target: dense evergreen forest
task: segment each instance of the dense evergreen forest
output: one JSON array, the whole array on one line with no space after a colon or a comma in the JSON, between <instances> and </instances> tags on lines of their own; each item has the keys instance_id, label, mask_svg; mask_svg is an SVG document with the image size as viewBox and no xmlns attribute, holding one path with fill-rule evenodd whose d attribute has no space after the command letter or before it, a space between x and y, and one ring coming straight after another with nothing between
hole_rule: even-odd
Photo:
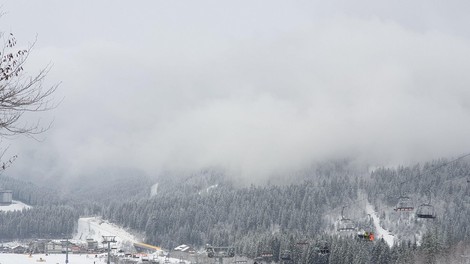
<instances>
[{"instance_id":1,"label":"dense evergreen forest","mask_svg":"<svg viewBox=\"0 0 470 264\"><path fill-rule=\"evenodd\" d=\"M68 236L73 233L75 227L79 217L78 213L71 207L67 206L40 206L29 209L24 209L21 211L13 211L0 213L0 236L2 240L6 240L32 238L60 238Z\"/></svg>"},{"instance_id":2,"label":"dense evergreen forest","mask_svg":"<svg viewBox=\"0 0 470 264\"><path fill-rule=\"evenodd\" d=\"M64 199L56 191L50 188L40 187L30 182L26 182L2 175L0 175L0 188L13 191L12 195L14 200L19 200L33 207L30 209L24 209L21 211L8 211L6 212L0 211L0 241L6 241L14 239L39 238L59 238L71 235L75 229L80 213L73 204L79 204L70 198Z\"/></svg>"},{"instance_id":3,"label":"dense evergreen forest","mask_svg":"<svg viewBox=\"0 0 470 264\"><path fill-rule=\"evenodd\" d=\"M73 232L74 226L79 216L99 215L108 220L134 230L145 232L147 242L170 249L180 244L189 244L201 249L205 244L235 246L237 253L254 258L259 257L264 252L272 252L274 261L279 261L283 251L291 252L294 263L444 263L451 260L458 262L470 245L468 222L470 215L468 178L470 167L469 163L458 161L449 163L445 160L438 160L422 165L418 164L410 167L380 168L370 172L355 168L346 161L326 163L292 175L290 183L242 186L226 176L218 170L207 170L185 177L164 177L152 181L147 178L137 180L132 177L120 178L104 188L77 188L64 199L59 193L6 177L0 177L3 186L14 190L14 198L36 206L32 209L21 212L0 213L0 236L5 239L50 236ZM380 224L396 236L395 244L391 249L380 237L373 243L356 240L355 234L339 235L336 228L342 212L360 227L367 226L366 202L374 206L381 220ZM409 196L417 208L421 203L431 203L436 210L437 218L428 220L419 219L412 213L402 213L394 211L398 197L403 194ZM320 244L328 244L331 251L327 255L319 254ZM158 192L150 193L150 186L158 181Z\"/></svg>"},{"instance_id":4,"label":"dense evergreen forest","mask_svg":"<svg viewBox=\"0 0 470 264\"><path fill-rule=\"evenodd\" d=\"M426 263L461 257L455 252L469 245L468 218L470 214L467 179L470 168L466 162L454 162L445 166L447 160L439 160L424 164L393 169L379 168L370 173L351 168L347 163L338 162L324 165L297 175L296 184L238 187L217 172L206 171L197 176L161 185L158 194L152 197L135 197L127 201L115 201L103 208L102 217L133 229L145 231L148 242L170 248L182 243L191 244L199 248L207 243L215 245L234 245L239 253L252 257L260 256L262 252L274 252L274 260L279 260L282 250L298 251L296 244L300 241L309 241L310 247L304 258L315 259L315 245L321 241L328 241L332 249L328 263ZM382 225L396 236L395 246L390 249L379 237L377 243L370 244L337 234L335 225L341 214L341 209L346 206L345 214L360 226L366 224L367 216L364 207L365 201L371 203L380 215ZM401 213L393 211L399 196L404 193L411 197L416 207L423 203L431 202L439 216L432 220L417 219L413 213Z\"/></svg>"}]
</instances>

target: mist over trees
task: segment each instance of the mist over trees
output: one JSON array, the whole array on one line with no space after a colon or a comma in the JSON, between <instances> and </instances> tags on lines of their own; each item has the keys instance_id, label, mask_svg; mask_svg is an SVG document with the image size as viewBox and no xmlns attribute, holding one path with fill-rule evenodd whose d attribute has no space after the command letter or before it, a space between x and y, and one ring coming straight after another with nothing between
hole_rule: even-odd
<instances>
[{"instance_id":1,"label":"mist over trees","mask_svg":"<svg viewBox=\"0 0 470 264\"><path fill-rule=\"evenodd\" d=\"M138 180L131 176L112 183L113 188L105 191L78 189L66 200L47 189L6 177L0 177L0 183L15 189L14 195L15 199L39 205L34 210L11 213L0 213L0 233L7 237L33 238L43 234L56 235L48 221L59 228L60 232L72 234L78 216L98 216L122 226L145 234L146 242L171 249L181 244L189 244L196 248L201 248L208 244L222 246L233 245L239 254L254 258L265 252L272 252L274 260L278 261L283 251L289 250L297 263L441 263L444 259L458 261L470 245L467 220L470 215L468 204L470 200L467 179L470 168L468 163L459 161L440 167L447 160L437 160L428 163L406 167L376 169L369 174L351 169L347 161L323 164L303 174L303 179L295 183L280 185L275 184L243 186L234 185L232 180L218 170L206 170L183 178L161 178L157 192L150 194L150 179ZM383 227L393 233L396 238L395 244L391 248L378 236L375 243L364 242L351 237L337 235L336 224L341 215L341 209L345 206L344 214L359 226L364 226L368 218L364 208L366 200L374 205ZM431 202L438 214L435 220L417 219L413 213L400 213L393 210L401 192L413 198L415 207L424 202L428 202L431 193ZM329 243L330 255L320 255L318 249L321 242ZM104 194L117 198L125 186L132 186L123 198L103 199ZM34 218L43 219L39 225L32 224ZM13 231L11 225L16 221L20 224ZM307 243L309 247L299 246L299 242ZM48 206L48 200L58 204Z\"/></svg>"},{"instance_id":2,"label":"mist over trees","mask_svg":"<svg viewBox=\"0 0 470 264\"><path fill-rule=\"evenodd\" d=\"M147 242L169 248L183 243L201 247L207 243L214 245L235 245L239 254L257 257L264 251L273 251L276 260L283 249L294 250L298 241L309 241L313 248L318 241L325 240L330 241L332 248L330 263L416 263L421 259L426 263L437 263L439 259L454 257L455 250L469 245L468 218L470 214L467 178L470 168L467 162L456 162L441 167L447 160L438 160L421 165L394 169L380 168L368 174L343 169L348 167L347 163L337 166L323 166L329 169L316 170L297 184L237 187L215 172L190 178L189 183L182 181L161 187L157 195L147 198L135 197L126 201L114 201L103 208L102 214L104 218L130 228L145 231ZM336 238L335 223L340 217L342 206L348 205L345 214L359 224L364 222L367 217L364 207L364 199L374 205L381 220L381 225L395 235L397 242L391 249L378 237L378 242L370 246L350 238ZM400 213L393 210L402 191L406 193L413 199L416 209L421 204L430 201L439 216L434 220L417 219L413 213ZM365 258L358 261L357 252L365 251Z\"/></svg>"}]
</instances>

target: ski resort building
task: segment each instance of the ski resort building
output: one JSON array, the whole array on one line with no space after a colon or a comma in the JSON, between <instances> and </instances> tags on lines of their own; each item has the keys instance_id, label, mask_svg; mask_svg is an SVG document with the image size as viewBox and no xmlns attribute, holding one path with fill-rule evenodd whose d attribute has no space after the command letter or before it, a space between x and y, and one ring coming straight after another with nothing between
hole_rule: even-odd
<instances>
[{"instance_id":1,"label":"ski resort building","mask_svg":"<svg viewBox=\"0 0 470 264\"><path fill-rule=\"evenodd\" d=\"M12 191L10 190L0 190L0 205L10 205L12 202Z\"/></svg>"},{"instance_id":2,"label":"ski resort building","mask_svg":"<svg viewBox=\"0 0 470 264\"><path fill-rule=\"evenodd\" d=\"M137 252L145 252L152 253L158 251L160 251L163 250L159 247L143 243L134 243L134 246Z\"/></svg>"},{"instance_id":3,"label":"ski resort building","mask_svg":"<svg viewBox=\"0 0 470 264\"><path fill-rule=\"evenodd\" d=\"M188 259L190 256L195 254L196 252L193 248L187 245L183 244L173 249L175 250L172 252L172 257L182 259Z\"/></svg>"},{"instance_id":4,"label":"ski resort building","mask_svg":"<svg viewBox=\"0 0 470 264\"><path fill-rule=\"evenodd\" d=\"M51 254L56 254L60 253L65 252L65 248L63 247L62 243L61 243L54 241L50 241L50 242L46 244L45 248L45 252Z\"/></svg>"},{"instance_id":5,"label":"ski resort building","mask_svg":"<svg viewBox=\"0 0 470 264\"><path fill-rule=\"evenodd\" d=\"M93 252L93 251L98 249L98 241L93 240L95 239L88 238L90 239L86 239L87 245L87 250L91 252Z\"/></svg>"}]
</instances>

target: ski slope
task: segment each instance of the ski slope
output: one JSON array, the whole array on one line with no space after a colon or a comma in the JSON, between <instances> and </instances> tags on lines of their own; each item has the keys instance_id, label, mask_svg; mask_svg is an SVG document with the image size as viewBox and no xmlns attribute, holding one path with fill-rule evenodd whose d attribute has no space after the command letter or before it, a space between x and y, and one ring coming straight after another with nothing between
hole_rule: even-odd
<instances>
[{"instance_id":1,"label":"ski slope","mask_svg":"<svg viewBox=\"0 0 470 264\"><path fill-rule=\"evenodd\" d=\"M386 243L391 247L393 246L394 242L394 235L392 234L388 231L383 228L380 224L380 220L376 212L371 204L367 201L366 206L366 213L371 215L370 216L372 217L375 229L376 235L375 237L378 239L383 238Z\"/></svg>"},{"instance_id":2,"label":"ski slope","mask_svg":"<svg viewBox=\"0 0 470 264\"><path fill-rule=\"evenodd\" d=\"M80 242L85 243L87 239L92 239L99 242L103 241L103 236L115 236L116 243L112 245L125 251L131 252L135 251L133 243L138 243L144 241L143 236L138 234L133 234L127 231L123 228L115 224L105 221L98 217L88 217L86 218L79 218L78 223L77 232L73 237L72 242ZM69 263L78 264L82 264L95 263L92 261L96 261L96 264L105 262L105 255L98 255L98 259L94 258L94 255L91 255L86 258L77 258L75 262L70 261ZM153 254L148 254L147 259L154 259L160 261L160 263L165 263L165 259L169 263L180 263L180 260L175 258L165 258L166 253L160 251ZM2 256L0 253L0 264L9 263L2 260ZM139 259L142 263L147 263L146 261L142 261L142 255ZM32 263L31 258L28 262L23 263ZM54 263L63 263L63 260L60 262L51 262ZM21 262L10 262L20 264ZM62 259L65 257L62 254Z\"/></svg>"},{"instance_id":3,"label":"ski slope","mask_svg":"<svg viewBox=\"0 0 470 264\"><path fill-rule=\"evenodd\" d=\"M86 242L87 239L92 239L99 242L103 241L103 236L116 236L115 239L117 241L116 246L120 248L126 248L133 247L133 243L139 242L143 240L141 236L135 235L128 232L122 228L116 225L103 220L97 217L90 217L86 218L79 218L78 223L77 232L73 238L73 240L79 241Z\"/></svg>"}]
</instances>

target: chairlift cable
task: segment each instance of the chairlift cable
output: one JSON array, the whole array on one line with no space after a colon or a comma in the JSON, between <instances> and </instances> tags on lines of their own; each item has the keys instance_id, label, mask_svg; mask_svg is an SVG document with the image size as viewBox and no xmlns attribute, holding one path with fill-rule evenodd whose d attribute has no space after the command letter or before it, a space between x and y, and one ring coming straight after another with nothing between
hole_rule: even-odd
<instances>
[{"instance_id":1,"label":"chairlift cable","mask_svg":"<svg viewBox=\"0 0 470 264\"><path fill-rule=\"evenodd\" d=\"M440 166L425 169L418 174L418 176L424 175L422 174L429 171L431 173L439 169L464 158L470 156L470 152L466 154L462 155L452 160L439 165ZM344 207L359 207L360 202L362 202L368 200L368 197L353 201L350 202L326 211L326 213L331 213L336 211L340 209L340 207L343 211ZM400 186L401 185L411 180L405 180L407 181L400 182ZM313 188L323 188L323 186L313 186ZM450 179L444 182L451 181L457 180L455 179ZM458 177L457 179L461 179L463 177ZM342 217L343 219L343 214Z\"/></svg>"}]
</instances>

